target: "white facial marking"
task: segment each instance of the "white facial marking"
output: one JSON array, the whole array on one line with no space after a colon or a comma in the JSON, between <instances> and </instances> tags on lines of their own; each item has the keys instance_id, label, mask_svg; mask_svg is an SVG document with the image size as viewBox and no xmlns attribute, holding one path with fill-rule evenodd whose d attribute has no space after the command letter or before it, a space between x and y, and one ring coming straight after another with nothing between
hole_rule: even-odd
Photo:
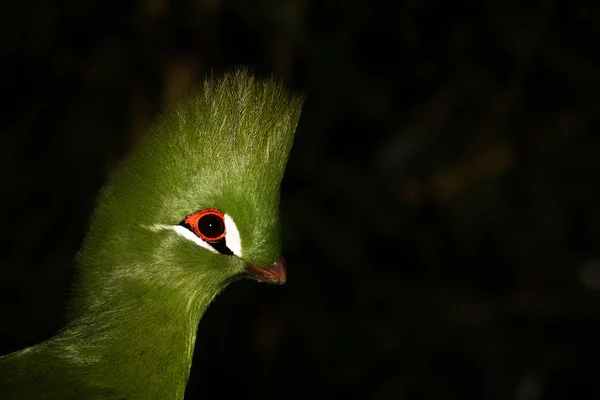
<instances>
[{"instance_id":1,"label":"white facial marking","mask_svg":"<svg viewBox=\"0 0 600 400\"><path fill-rule=\"evenodd\" d=\"M228 214L224 214L224 218L226 234L225 239L226 245L236 256L240 257L242 256L240 235L236 225L232 218ZM197 236L191 231L183 226L179 225L168 225L156 224L152 227L155 229L170 229L186 239L191 241L198 245L215 253L220 253L206 242Z\"/></svg>"},{"instance_id":2,"label":"white facial marking","mask_svg":"<svg viewBox=\"0 0 600 400\"><path fill-rule=\"evenodd\" d=\"M224 214L225 225L226 233L226 244L229 249L238 257L242 257L242 251L240 234L234 221L228 214Z\"/></svg>"},{"instance_id":3,"label":"white facial marking","mask_svg":"<svg viewBox=\"0 0 600 400\"><path fill-rule=\"evenodd\" d=\"M168 229L172 230L181 236L195 243L200 246L209 250L213 252L218 253L215 249L188 229L180 225L155 225L156 228L161 229Z\"/></svg>"}]
</instances>

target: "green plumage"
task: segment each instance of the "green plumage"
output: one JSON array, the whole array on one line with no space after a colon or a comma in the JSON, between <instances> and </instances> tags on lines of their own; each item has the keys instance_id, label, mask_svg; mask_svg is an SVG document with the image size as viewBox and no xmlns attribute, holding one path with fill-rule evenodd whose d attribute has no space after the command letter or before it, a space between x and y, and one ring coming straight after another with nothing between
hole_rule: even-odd
<instances>
[{"instance_id":1,"label":"green plumage","mask_svg":"<svg viewBox=\"0 0 600 400\"><path fill-rule=\"evenodd\" d=\"M242 69L218 79L208 80L198 92L154 124L147 135L100 194L87 237L76 261L77 278L66 327L50 340L0 358L0 399L182 399L188 378L198 322L213 298L230 282L244 275L247 265L266 266L273 264L280 254L279 225L279 189L302 105L302 98L289 93L276 81L257 81ZM230 216L238 227L241 244L241 256L224 255L207 249L163 226L176 226L190 213L214 207Z\"/></svg>"}]
</instances>

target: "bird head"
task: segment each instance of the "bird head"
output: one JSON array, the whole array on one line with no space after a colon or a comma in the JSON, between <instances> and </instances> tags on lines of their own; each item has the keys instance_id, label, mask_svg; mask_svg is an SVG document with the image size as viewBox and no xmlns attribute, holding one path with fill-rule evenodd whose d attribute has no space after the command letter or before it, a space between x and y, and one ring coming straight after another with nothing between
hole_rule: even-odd
<instances>
[{"instance_id":1,"label":"bird head","mask_svg":"<svg viewBox=\"0 0 600 400\"><path fill-rule=\"evenodd\" d=\"M279 204L279 189L291 147L303 99L290 93L274 80L256 80L243 69L221 77L207 80L200 90L154 124L100 195L87 238L78 257L79 284L85 286L82 291L95 293L87 302L98 303L118 292L126 291L128 296L146 296L158 286L170 292L194 296L204 292L214 296L232 280L245 276L271 283L284 283L286 274L285 265L280 253Z\"/></svg>"}]
</instances>

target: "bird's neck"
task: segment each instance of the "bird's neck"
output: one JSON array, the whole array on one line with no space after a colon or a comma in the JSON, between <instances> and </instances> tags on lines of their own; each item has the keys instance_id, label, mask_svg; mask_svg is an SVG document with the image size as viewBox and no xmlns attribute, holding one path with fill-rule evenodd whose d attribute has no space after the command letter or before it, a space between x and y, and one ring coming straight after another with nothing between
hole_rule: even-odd
<instances>
[{"instance_id":1,"label":"bird's neck","mask_svg":"<svg viewBox=\"0 0 600 400\"><path fill-rule=\"evenodd\" d=\"M190 370L197 329L200 319L216 293L202 293L186 298L176 298L171 290L160 291L154 290L151 294L133 295L125 301L117 296L114 301L106 301L74 318L54 341L63 353L68 361L77 366L84 366L82 373L98 382L98 385L112 388L130 398L183 398ZM131 288L125 288L122 293L131 294Z\"/></svg>"}]
</instances>

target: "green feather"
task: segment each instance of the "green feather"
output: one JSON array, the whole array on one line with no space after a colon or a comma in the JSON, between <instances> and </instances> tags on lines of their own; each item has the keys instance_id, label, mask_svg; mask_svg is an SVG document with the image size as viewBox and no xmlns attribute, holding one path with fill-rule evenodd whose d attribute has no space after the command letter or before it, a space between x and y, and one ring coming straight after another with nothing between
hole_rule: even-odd
<instances>
[{"instance_id":1,"label":"green feather","mask_svg":"<svg viewBox=\"0 0 600 400\"><path fill-rule=\"evenodd\" d=\"M182 399L188 379L198 323L212 299L232 281L243 276L248 265L269 266L280 256L279 221L279 190L303 101L303 97L290 94L278 81L257 81L244 70L238 70L219 79L208 79L200 90L165 117L160 118L100 194L87 237L76 259L77 278L66 327L50 340L0 358L0 399ZM207 208L215 208L230 216L238 228L241 244L241 257L221 254L202 247L165 226L176 226L188 215Z\"/></svg>"}]
</instances>

